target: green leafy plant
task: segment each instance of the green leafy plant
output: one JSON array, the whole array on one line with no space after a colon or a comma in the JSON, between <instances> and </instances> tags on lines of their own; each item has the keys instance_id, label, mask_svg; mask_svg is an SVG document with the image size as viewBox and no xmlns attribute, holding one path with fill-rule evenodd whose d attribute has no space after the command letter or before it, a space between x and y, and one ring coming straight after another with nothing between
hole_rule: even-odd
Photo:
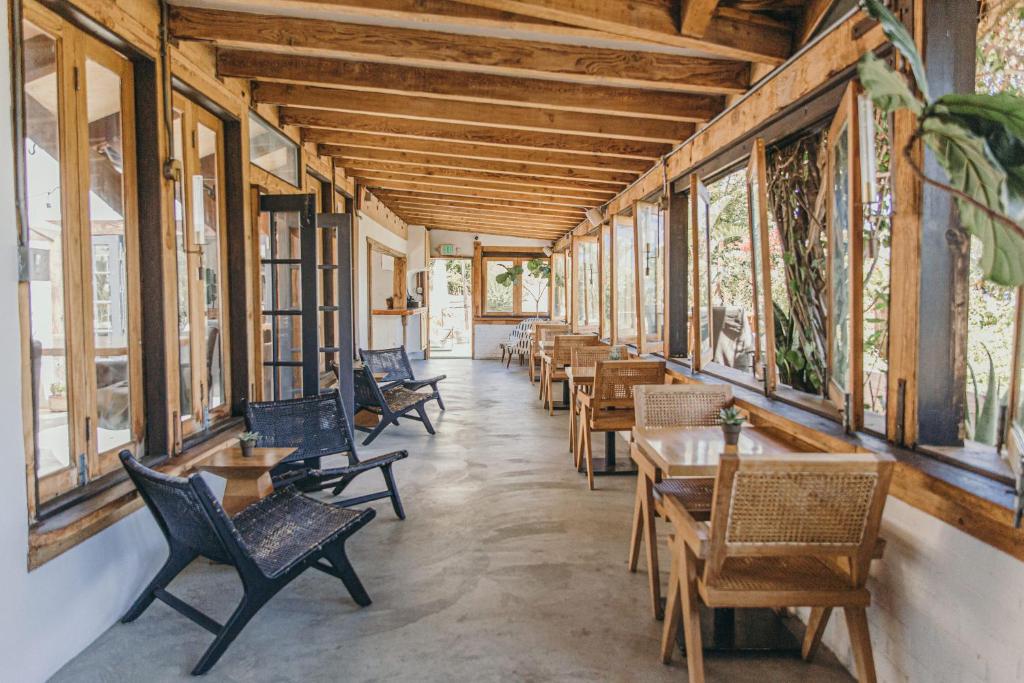
<instances>
[{"instance_id":1,"label":"green leafy plant","mask_svg":"<svg viewBox=\"0 0 1024 683\"><path fill-rule=\"evenodd\" d=\"M720 410L720 417L723 425L727 425L736 426L741 425L747 420L737 407L729 407Z\"/></svg>"},{"instance_id":2,"label":"green leafy plant","mask_svg":"<svg viewBox=\"0 0 1024 683\"><path fill-rule=\"evenodd\" d=\"M801 336L797 331L795 318L789 315L773 300L775 337L776 343L776 364L779 371L779 381L799 391L816 394L820 394L822 390L822 373L817 369L820 364L814 361L818 358L815 344L810 341L801 341Z\"/></svg>"},{"instance_id":3,"label":"green leafy plant","mask_svg":"<svg viewBox=\"0 0 1024 683\"><path fill-rule=\"evenodd\" d=\"M857 65L860 81L876 106L888 113L898 110L909 110L917 119L917 129L902 153L909 166L924 182L950 193L956 200L963 229L983 242L983 250L980 265L986 278L1001 285L1017 287L1024 284L1024 99L1010 94L947 94L932 100L922 59L909 32L879 0L861 0L861 6L880 23L887 36L902 55L914 79L919 96L911 89L904 77L871 53L866 53ZM949 182L927 177L912 155L913 144L919 140L927 145L946 174Z\"/></svg>"},{"instance_id":4,"label":"green leafy plant","mask_svg":"<svg viewBox=\"0 0 1024 683\"><path fill-rule=\"evenodd\" d=\"M238 435L239 441L245 443L255 443L262 435L258 432L243 432Z\"/></svg>"},{"instance_id":5,"label":"green leafy plant","mask_svg":"<svg viewBox=\"0 0 1024 683\"><path fill-rule=\"evenodd\" d=\"M528 293L534 300L535 305L539 307L539 303L545 295L551 276L550 261L538 258L526 262L526 268L520 265L509 266L500 264L504 271L495 275L495 283L507 287L511 287L521 280L524 272L528 272L534 279L544 281L544 286L537 288L537 291L529 291Z\"/></svg>"}]
</instances>

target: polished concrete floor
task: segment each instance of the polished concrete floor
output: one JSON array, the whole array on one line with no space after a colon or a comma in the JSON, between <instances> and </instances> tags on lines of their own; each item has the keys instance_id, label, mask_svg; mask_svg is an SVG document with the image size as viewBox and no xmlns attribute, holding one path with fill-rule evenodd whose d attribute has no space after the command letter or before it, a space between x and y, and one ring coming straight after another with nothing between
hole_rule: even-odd
<instances>
[{"instance_id":1,"label":"polished concrete floor","mask_svg":"<svg viewBox=\"0 0 1024 683\"><path fill-rule=\"evenodd\" d=\"M624 477L598 478L598 491L587 492L584 478L573 471L567 445L567 414L546 415L523 371L491 361L445 360L419 364L418 373L448 373L443 389L448 411L430 410L438 434L431 438L415 421L387 429L362 455L404 448L412 455L395 466L408 517L398 522L388 504L377 504L379 516L349 541L349 556L375 603L359 610L336 579L310 570L273 599L246 628L207 678L219 681L686 681L685 660L678 656L670 667L657 661L660 626L648 609L645 574L625 570L635 480ZM57 674L57 681L182 681L210 641L212 636L158 602L130 625L117 624ZM826 652L812 665L784 656L731 657L708 655L705 669L711 681L849 681L851 676ZM198 560L171 585L172 591L223 621L241 595L234 570ZM359 479L359 490L378 488L380 477L376 472Z\"/></svg>"}]
</instances>

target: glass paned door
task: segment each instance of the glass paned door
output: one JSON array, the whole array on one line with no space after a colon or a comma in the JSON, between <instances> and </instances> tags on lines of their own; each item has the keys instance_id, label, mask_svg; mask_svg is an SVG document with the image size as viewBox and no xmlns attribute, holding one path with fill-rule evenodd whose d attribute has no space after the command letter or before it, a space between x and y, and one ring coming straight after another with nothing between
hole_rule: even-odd
<instances>
[{"instance_id":1,"label":"glass paned door","mask_svg":"<svg viewBox=\"0 0 1024 683\"><path fill-rule=\"evenodd\" d=\"M317 334L317 270L316 254L315 195L265 195L260 197L261 223L259 246L261 277L261 309L263 336L263 400L281 400L319 393L319 352Z\"/></svg>"}]
</instances>

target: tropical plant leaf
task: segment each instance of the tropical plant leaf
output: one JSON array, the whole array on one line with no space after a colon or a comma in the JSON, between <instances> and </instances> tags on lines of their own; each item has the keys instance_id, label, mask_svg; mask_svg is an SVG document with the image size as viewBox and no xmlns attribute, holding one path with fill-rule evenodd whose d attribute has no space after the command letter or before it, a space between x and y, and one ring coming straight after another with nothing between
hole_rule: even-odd
<instances>
[{"instance_id":1,"label":"tropical plant leaf","mask_svg":"<svg viewBox=\"0 0 1024 683\"><path fill-rule=\"evenodd\" d=\"M890 113L898 109L910 109L918 118L923 114L925 106L911 91L903 76L892 70L887 63L875 57L873 53L867 52L858 63L858 73L860 81L876 106L886 113Z\"/></svg>"},{"instance_id":2,"label":"tropical plant leaf","mask_svg":"<svg viewBox=\"0 0 1024 683\"><path fill-rule=\"evenodd\" d=\"M871 17L879 21L885 34L897 49L902 53L913 73L917 87L922 94L926 102L930 100L929 90L923 61L917 50L912 36L906 28L885 6L880 0L861 0L860 5Z\"/></svg>"},{"instance_id":3,"label":"tropical plant leaf","mask_svg":"<svg viewBox=\"0 0 1024 683\"><path fill-rule=\"evenodd\" d=\"M984 139L958 123L935 116L924 117L921 126L921 137L935 153L937 160L950 178L950 185L994 212L1004 215L1007 196L1007 175L992 155ZM1007 286L1019 286L1024 284L1024 241L1006 225L974 204L957 196L962 226L983 242L983 253L980 265L986 277L996 283Z\"/></svg>"},{"instance_id":4,"label":"tropical plant leaf","mask_svg":"<svg viewBox=\"0 0 1024 683\"><path fill-rule=\"evenodd\" d=\"M946 113L967 118L976 117L1000 124L1010 133L1018 139L1024 140L1024 99L1008 93L988 94L954 94L946 94L936 100L934 109L936 113Z\"/></svg>"},{"instance_id":5,"label":"tropical plant leaf","mask_svg":"<svg viewBox=\"0 0 1024 683\"><path fill-rule=\"evenodd\" d=\"M989 369L987 382L985 399L981 406L980 412L976 415L973 439L978 442L988 445L994 445L996 441L997 421L999 398L998 382L993 360L988 348L983 348L988 358Z\"/></svg>"}]
</instances>

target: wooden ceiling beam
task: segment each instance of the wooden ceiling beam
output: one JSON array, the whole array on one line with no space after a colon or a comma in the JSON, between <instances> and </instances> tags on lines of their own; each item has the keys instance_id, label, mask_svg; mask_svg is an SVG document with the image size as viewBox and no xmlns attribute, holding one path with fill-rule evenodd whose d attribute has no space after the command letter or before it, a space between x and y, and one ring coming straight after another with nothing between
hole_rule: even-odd
<instances>
[{"instance_id":1,"label":"wooden ceiling beam","mask_svg":"<svg viewBox=\"0 0 1024 683\"><path fill-rule=\"evenodd\" d=\"M458 226L469 230L480 231L487 229L509 231L508 234L531 238L550 239L556 239L567 233L570 229L560 227L548 228L525 228L520 225L499 221L490 221L471 216L467 216L462 218L414 213L406 213L408 223L415 225L423 225L444 228L448 226Z\"/></svg>"},{"instance_id":2,"label":"wooden ceiling beam","mask_svg":"<svg viewBox=\"0 0 1024 683\"><path fill-rule=\"evenodd\" d=\"M460 216L477 215L504 219L534 225L547 225L576 227L580 221L579 217L567 216L551 216L538 213L534 211L518 211L511 209L500 210L482 209L444 203L433 203L389 198L390 202L399 210L417 211L425 213L434 213L451 214Z\"/></svg>"},{"instance_id":3,"label":"wooden ceiling beam","mask_svg":"<svg viewBox=\"0 0 1024 683\"><path fill-rule=\"evenodd\" d=\"M576 226L571 224L563 225L557 225L531 224L519 221L490 217L478 214L455 214L443 212L426 212L399 207L399 211L406 217L406 221L415 224L424 224L437 221L442 221L495 226L505 226L514 228L524 235L548 234L553 235L563 234Z\"/></svg>"},{"instance_id":4,"label":"wooden ceiling beam","mask_svg":"<svg viewBox=\"0 0 1024 683\"><path fill-rule=\"evenodd\" d=\"M504 163L525 162L534 165L576 169L581 173L592 171L636 175L645 171L651 166L651 160L631 159L588 153L551 151L460 142L449 140L442 141L368 133L334 131L326 129L308 128L302 131L303 142L319 143L321 155L328 155L328 149L334 146L350 149L357 149L366 154L375 152L397 154L426 154L440 158L468 159Z\"/></svg>"},{"instance_id":5,"label":"wooden ceiling beam","mask_svg":"<svg viewBox=\"0 0 1024 683\"><path fill-rule=\"evenodd\" d=\"M580 221L585 216L581 208L551 205L519 200L506 200L493 198L481 199L407 190L379 189L374 193L395 202L405 200L426 203L438 203L447 205L489 209L500 208L512 211L534 212L543 215L570 216Z\"/></svg>"},{"instance_id":6,"label":"wooden ceiling beam","mask_svg":"<svg viewBox=\"0 0 1024 683\"><path fill-rule=\"evenodd\" d=\"M487 234L510 237L523 236L521 232L514 228L504 228L506 229L487 227L484 229L465 224L451 223L430 223L425 226L429 229L437 229L458 232L482 234ZM547 235L530 237L534 239L549 240L553 242L565 235L565 232L556 236L551 236Z\"/></svg>"},{"instance_id":7,"label":"wooden ceiling beam","mask_svg":"<svg viewBox=\"0 0 1024 683\"><path fill-rule=\"evenodd\" d=\"M348 89L496 105L508 105L565 111L681 121L708 120L724 109L725 102L722 96L601 86L540 79L517 78L385 64L241 50L219 50L217 59L219 76L265 81L328 85Z\"/></svg>"},{"instance_id":8,"label":"wooden ceiling beam","mask_svg":"<svg viewBox=\"0 0 1024 683\"><path fill-rule=\"evenodd\" d=\"M549 184L540 182L514 182L490 180L467 174L445 174L443 169L424 169L420 172L402 171L370 167L366 168L345 165L344 170L348 176L369 176L374 178L407 182L423 182L436 185L447 185L460 188L491 190L499 192L529 193L534 192L567 198L593 204L598 204L616 195L620 188L563 187L556 183Z\"/></svg>"},{"instance_id":9,"label":"wooden ceiling beam","mask_svg":"<svg viewBox=\"0 0 1024 683\"><path fill-rule=\"evenodd\" d=\"M694 130L693 121L706 121L712 117L711 110L700 112L688 122L563 111L416 97L324 87L268 82L256 82L252 89L253 102L355 113L364 115L392 117L467 125L491 126L504 129L589 135L605 138L642 140L654 142L675 143L687 138Z\"/></svg>"},{"instance_id":10,"label":"wooden ceiling beam","mask_svg":"<svg viewBox=\"0 0 1024 683\"><path fill-rule=\"evenodd\" d=\"M362 171L383 172L404 175L459 179L476 182L480 181L513 187L535 187L578 191L587 195L604 196L613 195L624 187L627 183L519 174L512 174L474 169L465 169L398 163L385 161L343 158L339 162L344 168Z\"/></svg>"},{"instance_id":11,"label":"wooden ceiling beam","mask_svg":"<svg viewBox=\"0 0 1024 683\"><path fill-rule=\"evenodd\" d=\"M633 140L606 139L590 136L528 131L511 131L500 128L415 120L292 107L280 107L280 123L307 127L403 136L418 138L558 151L571 151L656 160L673 148L670 144Z\"/></svg>"},{"instance_id":12,"label":"wooden ceiling beam","mask_svg":"<svg viewBox=\"0 0 1024 683\"><path fill-rule=\"evenodd\" d=\"M390 63L410 66L480 72L513 77L539 77L581 83L675 91L725 94L746 87L749 66L746 62L555 43L469 35L384 26L369 26L297 17L266 15L187 7L172 6L170 16L170 32L175 39L209 41L223 47L267 50L284 53Z\"/></svg>"},{"instance_id":13,"label":"wooden ceiling beam","mask_svg":"<svg viewBox=\"0 0 1024 683\"><path fill-rule=\"evenodd\" d=\"M704 36L712 20L719 0L682 0L680 27L680 31L683 35L696 38L700 38Z\"/></svg>"},{"instance_id":14,"label":"wooden ceiling beam","mask_svg":"<svg viewBox=\"0 0 1024 683\"><path fill-rule=\"evenodd\" d=\"M601 204L602 202L565 197L558 195L528 192L500 191L489 189L445 184L433 179L426 181L412 181L405 179L398 180L381 176L386 174L360 174L354 178L369 189L396 190L406 190L458 197L468 197L487 200L521 200L543 205L552 205L586 209Z\"/></svg>"},{"instance_id":15,"label":"wooden ceiling beam","mask_svg":"<svg viewBox=\"0 0 1024 683\"><path fill-rule=\"evenodd\" d=\"M463 3L563 23L573 27L602 31L629 38L700 51L725 58L746 60L759 63L781 64L792 52L792 35L789 31L738 12L720 13L711 18L705 31L700 38L682 34L676 15L678 0L633 0L629 2L611 2L607 0L457 0Z\"/></svg>"},{"instance_id":16,"label":"wooden ceiling beam","mask_svg":"<svg viewBox=\"0 0 1024 683\"><path fill-rule=\"evenodd\" d=\"M800 47L804 46L820 25L827 12L833 4L834 0L808 0L805 5L803 14L796 35L796 47Z\"/></svg>"},{"instance_id":17,"label":"wooden ceiling beam","mask_svg":"<svg viewBox=\"0 0 1024 683\"><path fill-rule=\"evenodd\" d=\"M369 161L384 162L441 168L483 171L513 175L528 175L552 178L567 178L617 184L626 184L637 178L638 174L604 170L582 169L572 166L555 166L518 162L468 158L411 152L354 147L343 145L319 145L318 152L321 156L337 157L343 165L348 161Z\"/></svg>"}]
</instances>

